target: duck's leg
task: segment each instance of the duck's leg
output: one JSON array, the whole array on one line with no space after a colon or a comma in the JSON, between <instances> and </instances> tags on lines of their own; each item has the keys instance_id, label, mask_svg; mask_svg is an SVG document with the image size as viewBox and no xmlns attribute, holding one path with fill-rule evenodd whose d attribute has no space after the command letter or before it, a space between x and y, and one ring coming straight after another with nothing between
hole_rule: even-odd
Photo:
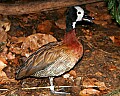
<instances>
[{"instance_id":1,"label":"duck's leg","mask_svg":"<svg viewBox=\"0 0 120 96\"><path fill-rule=\"evenodd\" d=\"M56 94L71 94L69 93L63 92L59 92L55 91L54 84L53 86L53 81L54 77L49 77L50 83L50 87L51 93Z\"/></svg>"}]
</instances>

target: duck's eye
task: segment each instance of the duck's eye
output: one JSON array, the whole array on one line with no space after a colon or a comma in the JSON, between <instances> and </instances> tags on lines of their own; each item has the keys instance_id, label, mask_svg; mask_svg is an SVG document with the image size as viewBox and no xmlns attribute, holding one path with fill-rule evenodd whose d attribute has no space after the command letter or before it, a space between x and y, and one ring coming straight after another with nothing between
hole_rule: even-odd
<instances>
[{"instance_id":1,"label":"duck's eye","mask_svg":"<svg viewBox=\"0 0 120 96\"><path fill-rule=\"evenodd\" d=\"M78 14L81 14L81 12L78 12Z\"/></svg>"}]
</instances>

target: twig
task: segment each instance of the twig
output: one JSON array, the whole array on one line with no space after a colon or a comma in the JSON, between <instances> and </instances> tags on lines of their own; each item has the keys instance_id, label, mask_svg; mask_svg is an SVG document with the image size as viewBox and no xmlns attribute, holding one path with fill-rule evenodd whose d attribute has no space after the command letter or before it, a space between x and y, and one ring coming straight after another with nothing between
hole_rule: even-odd
<instances>
[{"instance_id":1,"label":"twig","mask_svg":"<svg viewBox=\"0 0 120 96\"><path fill-rule=\"evenodd\" d=\"M51 86L47 86L43 87L34 87L26 88L22 88L22 90L29 90L42 89L49 89L50 87ZM78 86L55 86L55 88L67 88L76 87L80 87ZM98 88L99 87L100 88L102 86L88 86L83 88L94 88L92 87L96 88L94 87ZM11 90L7 89L0 89L0 91L8 91L17 90L17 88ZM81 86L83 86L82 84Z\"/></svg>"},{"instance_id":2,"label":"twig","mask_svg":"<svg viewBox=\"0 0 120 96\"><path fill-rule=\"evenodd\" d=\"M67 7L77 5L79 5L91 3L105 1L103 0L68 0L70 1L66 0L53 0L45 2L46 0L44 2L40 1L30 2L22 4L23 3L17 4L2 4L1 2L0 7L0 14L7 15L18 15L23 14L36 13L42 11L46 11L56 9Z\"/></svg>"},{"instance_id":3,"label":"twig","mask_svg":"<svg viewBox=\"0 0 120 96\"><path fill-rule=\"evenodd\" d=\"M47 86L43 87L36 87L26 88L22 88L22 90L28 90L41 89L49 89L50 87L51 86ZM55 86L55 88L67 88L76 87L80 87L78 86ZM100 88L102 86L88 86L83 88L91 88L95 87L98 88L99 87ZM81 86L83 86L82 84Z\"/></svg>"},{"instance_id":4,"label":"twig","mask_svg":"<svg viewBox=\"0 0 120 96\"><path fill-rule=\"evenodd\" d=\"M26 88L22 88L22 90L27 90L40 89L49 89L50 87L51 86L47 86L43 87L36 87ZM74 87L78 87L76 86L55 86L55 88L67 88Z\"/></svg>"},{"instance_id":5,"label":"twig","mask_svg":"<svg viewBox=\"0 0 120 96\"><path fill-rule=\"evenodd\" d=\"M0 91L7 91L9 89L0 89Z\"/></svg>"}]
</instances>

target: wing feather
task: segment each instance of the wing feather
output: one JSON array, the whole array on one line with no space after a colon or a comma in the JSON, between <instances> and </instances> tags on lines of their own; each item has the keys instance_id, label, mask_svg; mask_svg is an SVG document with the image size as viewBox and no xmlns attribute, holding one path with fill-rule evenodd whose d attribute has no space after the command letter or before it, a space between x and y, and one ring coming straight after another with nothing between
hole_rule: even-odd
<instances>
[{"instance_id":1,"label":"wing feather","mask_svg":"<svg viewBox=\"0 0 120 96\"><path fill-rule=\"evenodd\" d=\"M25 63L21 67L17 72L16 77L16 79L25 78L23 77L29 76L40 70L44 69L47 65L48 66L53 63L57 60L58 57L59 59L59 55L61 51L60 46L61 46L61 42L53 42L55 43L51 42L53 43L48 43L48 44L42 47L35 52L31 55L30 55ZM60 48L57 48L58 47Z\"/></svg>"}]
</instances>

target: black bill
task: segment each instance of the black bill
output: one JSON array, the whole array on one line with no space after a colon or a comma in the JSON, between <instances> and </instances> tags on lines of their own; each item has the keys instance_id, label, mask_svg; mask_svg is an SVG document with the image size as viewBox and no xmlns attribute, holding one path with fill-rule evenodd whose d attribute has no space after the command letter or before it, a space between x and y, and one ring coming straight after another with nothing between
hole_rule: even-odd
<instances>
[{"instance_id":1,"label":"black bill","mask_svg":"<svg viewBox=\"0 0 120 96\"><path fill-rule=\"evenodd\" d=\"M83 17L83 21L85 21L93 23L94 18L85 14Z\"/></svg>"}]
</instances>

